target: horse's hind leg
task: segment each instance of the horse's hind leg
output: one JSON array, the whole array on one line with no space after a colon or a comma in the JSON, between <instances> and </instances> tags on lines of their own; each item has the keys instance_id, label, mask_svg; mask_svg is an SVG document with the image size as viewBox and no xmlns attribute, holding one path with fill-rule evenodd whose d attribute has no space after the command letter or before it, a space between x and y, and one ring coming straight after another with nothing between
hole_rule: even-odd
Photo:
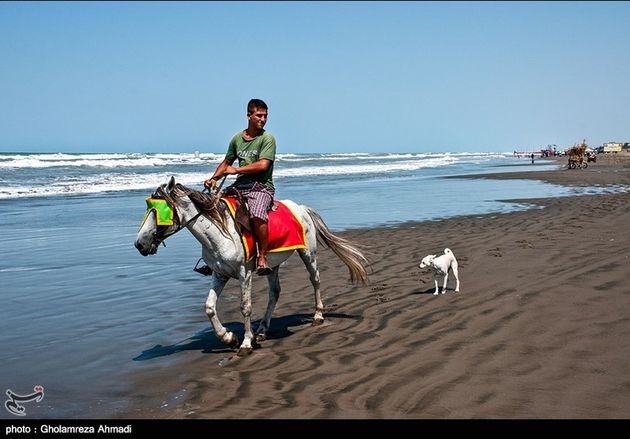
<instances>
[{"instance_id":1,"label":"horse's hind leg","mask_svg":"<svg viewBox=\"0 0 630 439\"><path fill-rule=\"evenodd\" d=\"M313 286L316 306L315 312L313 320L313 325L319 325L324 322L324 318L323 314L324 308L320 292L320 281L319 272L317 269L316 251L309 251L302 249L297 251L308 270L310 276L310 280Z\"/></svg>"},{"instance_id":2,"label":"horse's hind leg","mask_svg":"<svg viewBox=\"0 0 630 439\"><path fill-rule=\"evenodd\" d=\"M216 307L217 301L224 287L229 279L214 272L212 275L212 286L209 292L205 305L205 311L213 327L217 337L226 344L232 347L236 347L238 344L238 339L236 335L229 331L223 326L218 317Z\"/></svg>"},{"instance_id":3,"label":"horse's hind leg","mask_svg":"<svg viewBox=\"0 0 630 439\"><path fill-rule=\"evenodd\" d=\"M273 269L272 273L267 276L269 287L268 291L269 297L266 311L256 332L256 341L260 342L265 340L270 326L270 321L274 310L277 304L281 290L279 278L279 266L277 266Z\"/></svg>"}]
</instances>

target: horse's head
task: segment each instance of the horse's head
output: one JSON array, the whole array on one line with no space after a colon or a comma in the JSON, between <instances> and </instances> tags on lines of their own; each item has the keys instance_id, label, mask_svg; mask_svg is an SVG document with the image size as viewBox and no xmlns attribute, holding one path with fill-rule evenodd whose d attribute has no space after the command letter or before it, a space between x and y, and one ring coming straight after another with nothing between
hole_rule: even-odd
<instances>
[{"instance_id":1,"label":"horse's head","mask_svg":"<svg viewBox=\"0 0 630 439\"><path fill-rule=\"evenodd\" d=\"M211 221L223 234L231 239L230 233L227 229L225 215L226 209L223 203L217 203L221 195L214 193L205 194L176 183L172 176L168 183L159 186L151 196L146 199L147 209L135 242L135 246L141 254L145 256L155 254L159 245L168 237L174 234L183 228L195 227L198 218L203 215Z\"/></svg>"},{"instance_id":2,"label":"horse's head","mask_svg":"<svg viewBox=\"0 0 630 439\"><path fill-rule=\"evenodd\" d=\"M159 246L166 238L172 235L181 229L177 215L176 209L172 201L170 194L175 185L174 177L171 177L169 182L158 187L150 197L146 199L147 205L147 210L137 235L134 245L143 256L151 255L156 253Z\"/></svg>"}]
</instances>

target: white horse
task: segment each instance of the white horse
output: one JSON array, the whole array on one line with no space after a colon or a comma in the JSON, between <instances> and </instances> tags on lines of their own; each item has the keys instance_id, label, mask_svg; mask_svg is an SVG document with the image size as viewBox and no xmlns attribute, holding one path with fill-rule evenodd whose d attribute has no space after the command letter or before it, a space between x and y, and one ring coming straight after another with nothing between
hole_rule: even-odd
<instances>
[{"instance_id":1,"label":"white horse","mask_svg":"<svg viewBox=\"0 0 630 439\"><path fill-rule=\"evenodd\" d=\"M158 212L149 208L135 240L135 246L143 256L155 254L160 243L183 228L187 228L202 245L202 258L212 270L211 285L205 305L205 309L217 337L230 347L237 348L239 338L223 326L217 315L217 300L228 280L232 278L239 280L241 291L241 310L244 320L244 339L238 350L238 355L250 354L252 350L251 303L252 275L255 269L255 258L248 261L235 223L224 203L219 201L219 195L204 193L186 187L178 183L171 177L169 182L158 187L152 196L153 199L163 199L173 211L173 225L158 225ZM351 282L367 284L366 266L368 262L364 255L349 241L333 234L316 211L306 206L297 204L290 200L282 200L297 216L304 227L307 248L268 253L268 262L273 272L267 276L269 287L269 297L266 311L256 332L256 341L265 340L272 314L280 295L279 266L297 250L309 273L315 296L315 310L313 325L322 324L324 320L316 255L318 241L328 246L348 268Z\"/></svg>"}]
</instances>

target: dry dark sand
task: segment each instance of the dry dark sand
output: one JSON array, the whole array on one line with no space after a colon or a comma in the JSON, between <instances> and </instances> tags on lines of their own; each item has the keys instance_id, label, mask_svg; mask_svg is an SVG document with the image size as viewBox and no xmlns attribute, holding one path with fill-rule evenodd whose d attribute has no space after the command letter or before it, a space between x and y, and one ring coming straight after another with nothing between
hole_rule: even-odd
<instances>
[{"instance_id":1,"label":"dry dark sand","mask_svg":"<svg viewBox=\"0 0 630 439\"><path fill-rule=\"evenodd\" d=\"M364 247L373 265L369 287L355 287L348 284L347 270L327 248L319 253L322 288L327 311L324 326L310 326L314 306L308 276L296 255L282 271L282 291L269 338L250 356L237 360L215 340L213 334L185 345L173 355L177 360L160 367L160 357L147 362L159 367L142 370L132 377L128 395L133 401L118 418L199 418L308 419L331 418L374 419L427 418L630 418L630 193L534 200L542 208L513 213L465 217L342 233ZM630 184L630 161L620 155L614 159L601 159L587 169L495 175L491 178L537 178L560 184ZM434 296L431 273L417 267L424 255L438 252L450 246L460 263L461 292ZM238 302L221 303L221 319L242 331ZM266 281L255 279L254 318L259 319L266 304ZM200 293L199 321L204 321L203 297ZM230 292L237 292L237 283L229 283Z\"/></svg>"}]
</instances>

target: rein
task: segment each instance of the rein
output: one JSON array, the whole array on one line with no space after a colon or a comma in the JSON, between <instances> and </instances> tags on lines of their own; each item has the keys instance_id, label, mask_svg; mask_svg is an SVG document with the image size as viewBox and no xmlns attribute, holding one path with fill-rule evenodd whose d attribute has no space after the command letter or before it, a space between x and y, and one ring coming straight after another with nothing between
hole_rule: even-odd
<instances>
[{"instance_id":1,"label":"rein","mask_svg":"<svg viewBox=\"0 0 630 439\"><path fill-rule=\"evenodd\" d=\"M186 227L190 224L195 221L203 214L200 210L199 212L186 222L182 224L178 222L179 223L176 230L168 235L169 236L170 236L176 233Z\"/></svg>"},{"instance_id":2,"label":"rein","mask_svg":"<svg viewBox=\"0 0 630 439\"><path fill-rule=\"evenodd\" d=\"M229 233L217 208L218 198L216 187L209 190L207 194L189 189L181 185L177 184L173 193L166 192L163 186L157 188L147 200L148 209L146 215L148 216L151 210L155 210L156 220L156 227L152 237L153 241L153 245L158 246L161 242L165 247L164 240L184 228L189 226L193 223L202 215L206 216L209 220L217 224L223 233L229 237ZM178 206L177 200L180 195L185 195L189 197L191 202L197 211L191 218L182 223L175 207Z\"/></svg>"}]
</instances>

